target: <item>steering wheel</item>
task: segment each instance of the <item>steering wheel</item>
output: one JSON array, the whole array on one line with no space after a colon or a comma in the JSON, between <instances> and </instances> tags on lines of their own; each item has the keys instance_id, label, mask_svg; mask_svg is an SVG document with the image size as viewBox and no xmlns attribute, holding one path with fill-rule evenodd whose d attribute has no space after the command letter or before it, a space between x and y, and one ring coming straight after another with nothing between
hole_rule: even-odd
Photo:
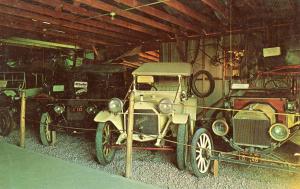
<instances>
[{"instance_id":1,"label":"steering wheel","mask_svg":"<svg viewBox=\"0 0 300 189\"><path fill-rule=\"evenodd\" d=\"M141 90L158 91L156 90L158 90L154 85L147 83L139 83L138 85L138 89Z\"/></svg>"}]
</instances>

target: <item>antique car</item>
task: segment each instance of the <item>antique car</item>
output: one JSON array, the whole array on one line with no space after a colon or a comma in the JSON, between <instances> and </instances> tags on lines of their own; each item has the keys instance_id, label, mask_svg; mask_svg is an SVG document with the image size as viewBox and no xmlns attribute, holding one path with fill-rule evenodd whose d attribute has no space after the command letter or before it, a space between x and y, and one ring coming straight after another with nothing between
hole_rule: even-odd
<instances>
[{"instance_id":1,"label":"antique car","mask_svg":"<svg viewBox=\"0 0 300 189\"><path fill-rule=\"evenodd\" d=\"M127 85L127 81L126 76L127 70L124 66L118 65L109 65L105 64L101 65L89 65L88 64L69 70L60 71L61 69L53 73L52 80L48 80L47 86L45 89L46 93L43 95L44 101L42 104L42 114L40 120L40 138L43 145L53 145L56 140L56 131L65 131L69 133L79 133L91 131L95 131L93 119L97 112L104 107L112 96L116 96L121 98L125 96L124 92Z\"/></svg>"},{"instance_id":2,"label":"antique car","mask_svg":"<svg viewBox=\"0 0 300 189\"><path fill-rule=\"evenodd\" d=\"M177 164L179 169L185 169L186 156L188 137L192 133L195 126L197 106L197 98L192 95L190 89L189 80L192 74L192 68L190 63L145 63L132 72L133 78L133 86L130 90L134 95L134 115L133 138L133 142L149 142L156 148L164 147L165 143L164 139L167 137L175 137L177 142L176 148ZM127 135L127 122L128 110L125 102L117 98L112 98L108 104L108 110L101 111L95 116L94 121L98 123L96 135L96 152L97 158L100 164L105 165L109 163L113 160L117 145L121 145L126 141Z\"/></svg>"},{"instance_id":3,"label":"antique car","mask_svg":"<svg viewBox=\"0 0 300 189\"><path fill-rule=\"evenodd\" d=\"M199 177L206 175L210 170L213 160L227 161L227 162L252 165L283 170L297 170L297 167L292 167L285 165L283 159L275 153L276 149L280 147L286 142L291 141L300 146L300 134L299 129L300 125L299 108L299 100L292 95L289 88L282 89L282 88L273 89L269 88L257 88L253 89L249 88L249 84L232 84L231 91L238 90L242 93L231 93L224 102L224 108L221 112L221 117L217 117L212 123L210 128L199 128L194 134L191 145L191 166L195 175ZM223 154L219 151L214 149L214 143L218 140L222 140L231 147L228 153Z\"/></svg>"},{"instance_id":4,"label":"antique car","mask_svg":"<svg viewBox=\"0 0 300 189\"><path fill-rule=\"evenodd\" d=\"M36 96L41 92L43 83L43 73L37 72L24 72L16 71L12 72L6 71L8 72L0 72L0 123L1 121L0 128L0 135L6 136L16 127L20 113L20 92L24 91L28 102L26 106L26 116L30 117L33 113L34 114L38 113L38 108L31 98Z\"/></svg>"}]
</instances>

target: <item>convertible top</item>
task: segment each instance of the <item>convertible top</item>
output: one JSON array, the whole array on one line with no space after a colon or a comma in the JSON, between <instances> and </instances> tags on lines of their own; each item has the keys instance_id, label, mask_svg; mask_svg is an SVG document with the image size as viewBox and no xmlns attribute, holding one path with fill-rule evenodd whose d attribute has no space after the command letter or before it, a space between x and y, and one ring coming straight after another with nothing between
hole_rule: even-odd
<instances>
[{"instance_id":1,"label":"convertible top","mask_svg":"<svg viewBox=\"0 0 300 189\"><path fill-rule=\"evenodd\" d=\"M165 63L159 62L161 63L146 63L142 65L134 71L133 70L132 75L151 75L156 76L154 75L169 76L176 76L180 75L185 76L190 76L192 73L192 68L191 64L183 62L181 63Z\"/></svg>"}]
</instances>

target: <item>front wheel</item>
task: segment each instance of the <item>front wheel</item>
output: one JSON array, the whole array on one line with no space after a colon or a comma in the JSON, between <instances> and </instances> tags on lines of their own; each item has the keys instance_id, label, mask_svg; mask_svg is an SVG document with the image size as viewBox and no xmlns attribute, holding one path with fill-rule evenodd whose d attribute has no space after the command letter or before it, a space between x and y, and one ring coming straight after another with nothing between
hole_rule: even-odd
<instances>
[{"instance_id":1,"label":"front wheel","mask_svg":"<svg viewBox=\"0 0 300 189\"><path fill-rule=\"evenodd\" d=\"M12 123L13 125L13 120L11 116L7 110L6 110L2 112L1 110L0 115L0 135L3 136L7 136L10 132L11 131L13 126Z\"/></svg>"},{"instance_id":2,"label":"front wheel","mask_svg":"<svg viewBox=\"0 0 300 189\"><path fill-rule=\"evenodd\" d=\"M42 114L40 122L40 137L42 144L46 146L53 145L55 145L54 144L56 140L56 131L51 131L49 128L49 127L52 122L52 120L48 112Z\"/></svg>"},{"instance_id":3,"label":"front wheel","mask_svg":"<svg viewBox=\"0 0 300 189\"><path fill-rule=\"evenodd\" d=\"M116 149L111 146L115 143L114 138L115 137L113 133L113 131L114 127L112 123L108 122L104 122L106 123L99 123L97 128L96 135L96 140L95 138L96 146L96 155L98 160L101 165L106 165L110 163L113 159L115 155Z\"/></svg>"},{"instance_id":4,"label":"front wheel","mask_svg":"<svg viewBox=\"0 0 300 189\"><path fill-rule=\"evenodd\" d=\"M213 152L212 152L214 148L212 138L210 134L207 129L203 128L199 128L201 129L197 130L193 137L191 145L191 165L193 173L198 177L202 177L208 174L209 171L212 164L212 160L211 159Z\"/></svg>"},{"instance_id":5,"label":"front wheel","mask_svg":"<svg viewBox=\"0 0 300 189\"><path fill-rule=\"evenodd\" d=\"M186 147L188 140L187 134L188 135L187 129L187 125L185 124L179 124L178 127L177 138L176 155L177 159L177 163L178 169L182 170L185 169L187 154L187 149Z\"/></svg>"}]
</instances>

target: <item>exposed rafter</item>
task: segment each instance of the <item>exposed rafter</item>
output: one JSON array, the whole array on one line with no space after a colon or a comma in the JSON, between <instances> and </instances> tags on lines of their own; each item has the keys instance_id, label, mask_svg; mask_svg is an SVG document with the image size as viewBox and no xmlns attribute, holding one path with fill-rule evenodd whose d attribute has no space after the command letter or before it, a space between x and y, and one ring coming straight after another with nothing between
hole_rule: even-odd
<instances>
[{"instance_id":1,"label":"exposed rafter","mask_svg":"<svg viewBox=\"0 0 300 189\"><path fill-rule=\"evenodd\" d=\"M154 8L150 6L144 6L137 9L139 10L150 15L160 18L163 18L164 20L176 25L177 25L187 30L189 30L193 31L197 33L201 32L201 28L186 21L171 15L165 12L158 9ZM141 3L137 0L114 0L114 1L122 3L130 7L135 7L143 5L142 3Z\"/></svg>"},{"instance_id":2,"label":"exposed rafter","mask_svg":"<svg viewBox=\"0 0 300 189\"><path fill-rule=\"evenodd\" d=\"M81 3L85 4L91 7L103 10L109 12L114 12L118 15L116 16L121 16L139 23L144 24L157 29L170 33L175 33L176 31L171 27L165 24L158 22L146 17L138 15L128 11L125 11L119 8L101 1L87 0L75 0Z\"/></svg>"},{"instance_id":3,"label":"exposed rafter","mask_svg":"<svg viewBox=\"0 0 300 189\"><path fill-rule=\"evenodd\" d=\"M94 28L93 23L89 23L89 24L89 26L78 23L74 23L63 20L55 17L58 17L57 15L55 11L52 11L48 9L27 3L19 1L20 0L0 0L0 4L3 5L8 6L19 9L21 10L15 10L9 9L11 10L7 13L17 16L24 17L43 21L56 25L60 25L65 27L83 31L85 31L98 34L105 37L106 36L111 38L107 41L109 41L118 43L120 39L125 41L129 41L132 40L136 42L138 41L134 38L127 37L118 33L106 31L107 30L100 30L96 28ZM62 14L59 17L64 17L71 19L77 19L73 16L64 14ZM6 10L9 8L3 8L0 8ZM100 25L95 23L96 25L100 27ZM87 20L85 24L86 24L89 22ZM43 16L46 15L48 16Z\"/></svg>"},{"instance_id":4,"label":"exposed rafter","mask_svg":"<svg viewBox=\"0 0 300 189\"><path fill-rule=\"evenodd\" d=\"M218 2L219 1L213 0L201 0L202 2L206 4L212 9L222 15L223 17L228 19L229 18L228 9L223 5Z\"/></svg>"},{"instance_id":5,"label":"exposed rafter","mask_svg":"<svg viewBox=\"0 0 300 189\"><path fill-rule=\"evenodd\" d=\"M33 27L28 23L24 22L24 20L22 19L17 19L10 16L4 15L0 15L0 26L9 28L15 30L19 30L26 31L31 33L35 33L43 35L47 35L55 37L63 38L74 43L83 44L87 45L85 44L89 43L92 47L93 44L99 45L109 45L109 44L102 41L96 39L88 38L76 35L71 35L69 32L68 35L47 30L42 29L44 28L36 27L37 26Z\"/></svg>"},{"instance_id":6,"label":"exposed rafter","mask_svg":"<svg viewBox=\"0 0 300 189\"><path fill-rule=\"evenodd\" d=\"M211 28L215 28L219 27L220 24L214 21L208 17L187 6L184 4L176 0L173 0L169 1L164 1L164 3L182 13L198 21Z\"/></svg>"},{"instance_id":7,"label":"exposed rafter","mask_svg":"<svg viewBox=\"0 0 300 189\"><path fill-rule=\"evenodd\" d=\"M84 8L73 5L65 2L61 0L43 0L43 2L50 6L61 6L63 10L65 10L74 14L77 15L83 16L95 19L95 20L112 24L114 27L114 25L123 27L127 29L143 33L149 35L159 37L165 36L155 30L148 28L143 27L139 25L124 21L120 19L116 18L115 18L113 22L112 22L111 18L107 16L103 16L99 17L99 13L94 12L89 10L89 11Z\"/></svg>"},{"instance_id":8,"label":"exposed rafter","mask_svg":"<svg viewBox=\"0 0 300 189\"><path fill-rule=\"evenodd\" d=\"M84 24L106 30L119 33L132 38L143 39L143 40L148 37L152 37L151 36L143 34L143 33L132 30L128 30L128 28L124 28L119 26L113 25L116 21L115 19L112 23L111 19L109 19L109 23L105 22L101 19L95 20L88 19L90 20L84 20L80 19L84 17L81 16L91 16L91 14L89 13L84 9L76 5L72 5L64 2L60 0L32 0L39 3L43 5L46 5L52 7L56 9L59 8L58 13L55 14L57 14L62 18L68 20L72 22ZM66 10L72 12L72 13L66 13L61 13L62 10ZM75 15L71 14L74 13L78 15Z\"/></svg>"}]
</instances>

